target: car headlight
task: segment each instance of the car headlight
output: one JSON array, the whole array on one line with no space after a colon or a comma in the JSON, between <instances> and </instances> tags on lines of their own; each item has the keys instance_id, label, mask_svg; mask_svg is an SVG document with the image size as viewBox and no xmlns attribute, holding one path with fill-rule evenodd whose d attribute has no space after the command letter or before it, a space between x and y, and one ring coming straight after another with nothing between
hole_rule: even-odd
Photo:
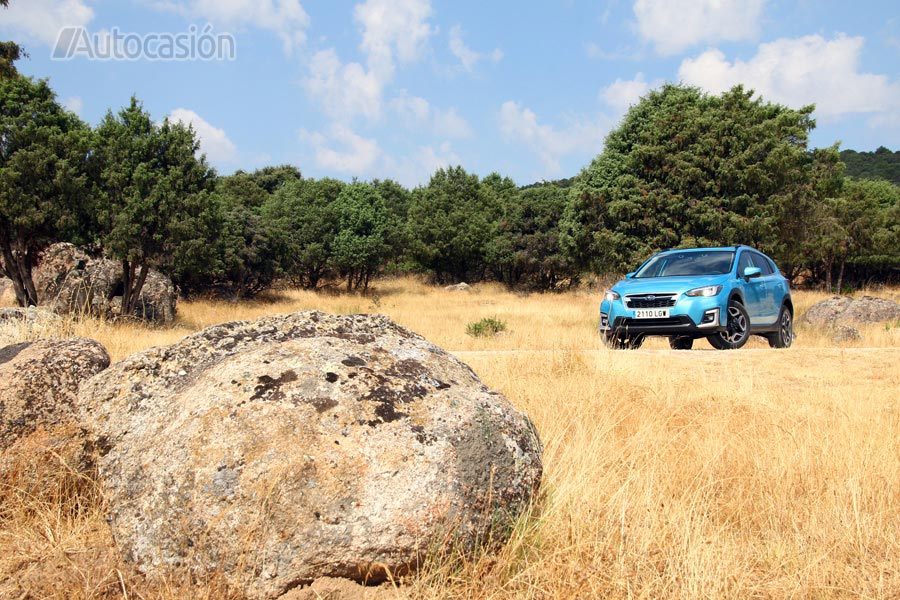
<instances>
[{"instance_id":1,"label":"car headlight","mask_svg":"<svg viewBox=\"0 0 900 600\"><path fill-rule=\"evenodd\" d=\"M718 295L722 291L723 285L716 285L714 286L708 286L697 288L690 290L685 293L686 296L695 297L712 297Z\"/></svg>"},{"instance_id":2,"label":"car headlight","mask_svg":"<svg viewBox=\"0 0 900 600\"><path fill-rule=\"evenodd\" d=\"M620 294L615 291L611 290L607 290L605 294L605 299L610 302L617 300L621 298Z\"/></svg>"}]
</instances>

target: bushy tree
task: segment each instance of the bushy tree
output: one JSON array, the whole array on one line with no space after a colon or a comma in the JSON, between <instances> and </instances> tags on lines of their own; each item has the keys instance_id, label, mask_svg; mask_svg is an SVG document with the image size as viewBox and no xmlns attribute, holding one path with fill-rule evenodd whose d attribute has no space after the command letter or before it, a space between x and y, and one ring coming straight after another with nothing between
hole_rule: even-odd
<instances>
[{"instance_id":1,"label":"bushy tree","mask_svg":"<svg viewBox=\"0 0 900 600\"><path fill-rule=\"evenodd\" d=\"M560 245L560 235L559 224L567 203L567 190L551 182L527 187L517 191L503 207L503 213L489 247L489 255L492 259L491 268L497 278L511 286L525 286L541 289L552 289L564 281L572 282L577 279L577 272ZM498 256L502 258L502 262L497 261Z\"/></svg>"},{"instance_id":2,"label":"bushy tree","mask_svg":"<svg viewBox=\"0 0 900 600\"><path fill-rule=\"evenodd\" d=\"M763 101L739 86L716 97L692 87L667 85L648 94L626 114L621 125L607 137L605 150L580 174L573 186L566 215L563 241L567 252L580 267L597 271L623 271L632 268L651 252L665 247L745 243L776 253L790 240L778 239L781 223L815 187L808 188L815 157L807 148L808 133L814 126L812 105L796 110Z\"/></svg>"},{"instance_id":3,"label":"bushy tree","mask_svg":"<svg viewBox=\"0 0 900 600\"><path fill-rule=\"evenodd\" d=\"M460 166L445 169L440 169L432 176L428 185L414 190L408 214L411 253L414 260L424 269L432 273L438 282L481 280L486 274L486 251L499 211L492 194L486 192L477 175L470 175Z\"/></svg>"},{"instance_id":4,"label":"bushy tree","mask_svg":"<svg viewBox=\"0 0 900 600\"><path fill-rule=\"evenodd\" d=\"M315 289L331 272L331 255L334 238L339 230L333 204L346 184L337 180L325 178L320 180L305 179L290 181L276 191L265 204L261 213L272 227L272 241L275 252L281 257L281 268L287 278L295 285L308 289Z\"/></svg>"},{"instance_id":5,"label":"bushy tree","mask_svg":"<svg viewBox=\"0 0 900 600\"><path fill-rule=\"evenodd\" d=\"M331 207L336 219L337 229L332 245L331 263L335 271L346 279L348 291L360 289L364 291L368 288L370 279L386 262L391 248L388 242L388 231L390 224L390 218L383 200L374 185L356 182L345 187L337 197Z\"/></svg>"},{"instance_id":6,"label":"bushy tree","mask_svg":"<svg viewBox=\"0 0 900 600\"><path fill-rule=\"evenodd\" d=\"M99 228L103 246L110 255L121 262L123 278L122 314L127 315L134 312L142 287L151 268L171 269L173 257L188 243L208 261L214 260L214 251L206 235L203 218L216 175L202 157L198 158L199 144L193 129L166 119L157 125L134 97L130 104L116 115L109 111L98 128L96 153L100 164L99 181L101 194L98 215Z\"/></svg>"},{"instance_id":7,"label":"bushy tree","mask_svg":"<svg viewBox=\"0 0 900 600\"><path fill-rule=\"evenodd\" d=\"M36 304L38 299L32 277L32 270L39 252L49 244L71 234L81 212L90 205L90 188L87 177L91 130L73 114L63 109L47 83L20 76L0 78L0 260L0 272L12 280L17 302L23 306Z\"/></svg>"}]
</instances>

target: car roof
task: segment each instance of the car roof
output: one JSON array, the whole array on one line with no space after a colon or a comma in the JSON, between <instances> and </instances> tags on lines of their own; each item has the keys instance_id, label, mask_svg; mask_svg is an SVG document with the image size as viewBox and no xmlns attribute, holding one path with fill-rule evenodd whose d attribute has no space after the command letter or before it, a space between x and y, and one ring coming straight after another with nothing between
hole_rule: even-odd
<instances>
[{"instance_id":1,"label":"car roof","mask_svg":"<svg viewBox=\"0 0 900 600\"><path fill-rule=\"evenodd\" d=\"M754 250L750 246L742 245L738 245L736 246L714 247L686 248L672 248L660 251L658 254L662 254L678 252L691 252L714 251L734 251L741 248Z\"/></svg>"}]
</instances>

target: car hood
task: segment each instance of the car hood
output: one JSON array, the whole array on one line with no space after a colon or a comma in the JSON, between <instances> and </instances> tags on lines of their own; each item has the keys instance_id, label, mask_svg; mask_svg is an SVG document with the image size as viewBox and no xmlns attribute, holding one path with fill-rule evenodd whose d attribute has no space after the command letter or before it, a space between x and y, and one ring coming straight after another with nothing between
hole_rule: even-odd
<instances>
[{"instance_id":1,"label":"car hood","mask_svg":"<svg viewBox=\"0 0 900 600\"><path fill-rule=\"evenodd\" d=\"M640 279L627 279L620 281L613 286L614 290L623 295L628 294L657 293L682 293L695 288L722 284L728 279L729 275L715 275L711 276L685 276L663 277Z\"/></svg>"}]
</instances>

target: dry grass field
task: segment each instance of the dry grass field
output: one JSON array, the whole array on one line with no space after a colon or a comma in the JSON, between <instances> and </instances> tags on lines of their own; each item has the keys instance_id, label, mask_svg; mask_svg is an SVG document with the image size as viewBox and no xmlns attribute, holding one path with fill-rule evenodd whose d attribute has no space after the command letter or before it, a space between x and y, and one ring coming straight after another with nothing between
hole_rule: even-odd
<instances>
[{"instance_id":1,"label":"dry grass field","mask_svg":"<svg viewBox=\"0 0 900 600\"><path fill-rule=\"evenodd\" d=\"M55 334L88 336L103 342L115 361L138 349L172 342L200 328L220 322L312 308L336 313L381 312L467 361L490 386L501 391L533 418L545 446L545 478L534 511L519 521L510 541L498 550L474 557L434 561L402 587L402 595L411 599L726 598L900 598L900 325L862 327L863 340L836 346L826 334L800 326L794 348L774 351L761 339L736 352L717 352L701 341L692 352L671 352L663 339L634 352L603 349L595 332L599 292L518 295L494 286L475 286L471 292L449 292L406 280L378 282L368 297L292 292L253 303L181 302L177 324L167 329L87 320L54 324L49 331L19 331L20 339ZM142 599L228 598L215 580L192 585L173 576L151 586L118 559L101 511L103 500L93 483L60 465L68 450L37 452L46 439L37 434L1 459L14 466L0 483L0 598ZM509 330L493 339L466 336L466 325L486 316L505 320ZM798 314L826 295L799 291L794 295ZM897 289L867 292L900 301Z\"/></svg>"}]
</instances>

